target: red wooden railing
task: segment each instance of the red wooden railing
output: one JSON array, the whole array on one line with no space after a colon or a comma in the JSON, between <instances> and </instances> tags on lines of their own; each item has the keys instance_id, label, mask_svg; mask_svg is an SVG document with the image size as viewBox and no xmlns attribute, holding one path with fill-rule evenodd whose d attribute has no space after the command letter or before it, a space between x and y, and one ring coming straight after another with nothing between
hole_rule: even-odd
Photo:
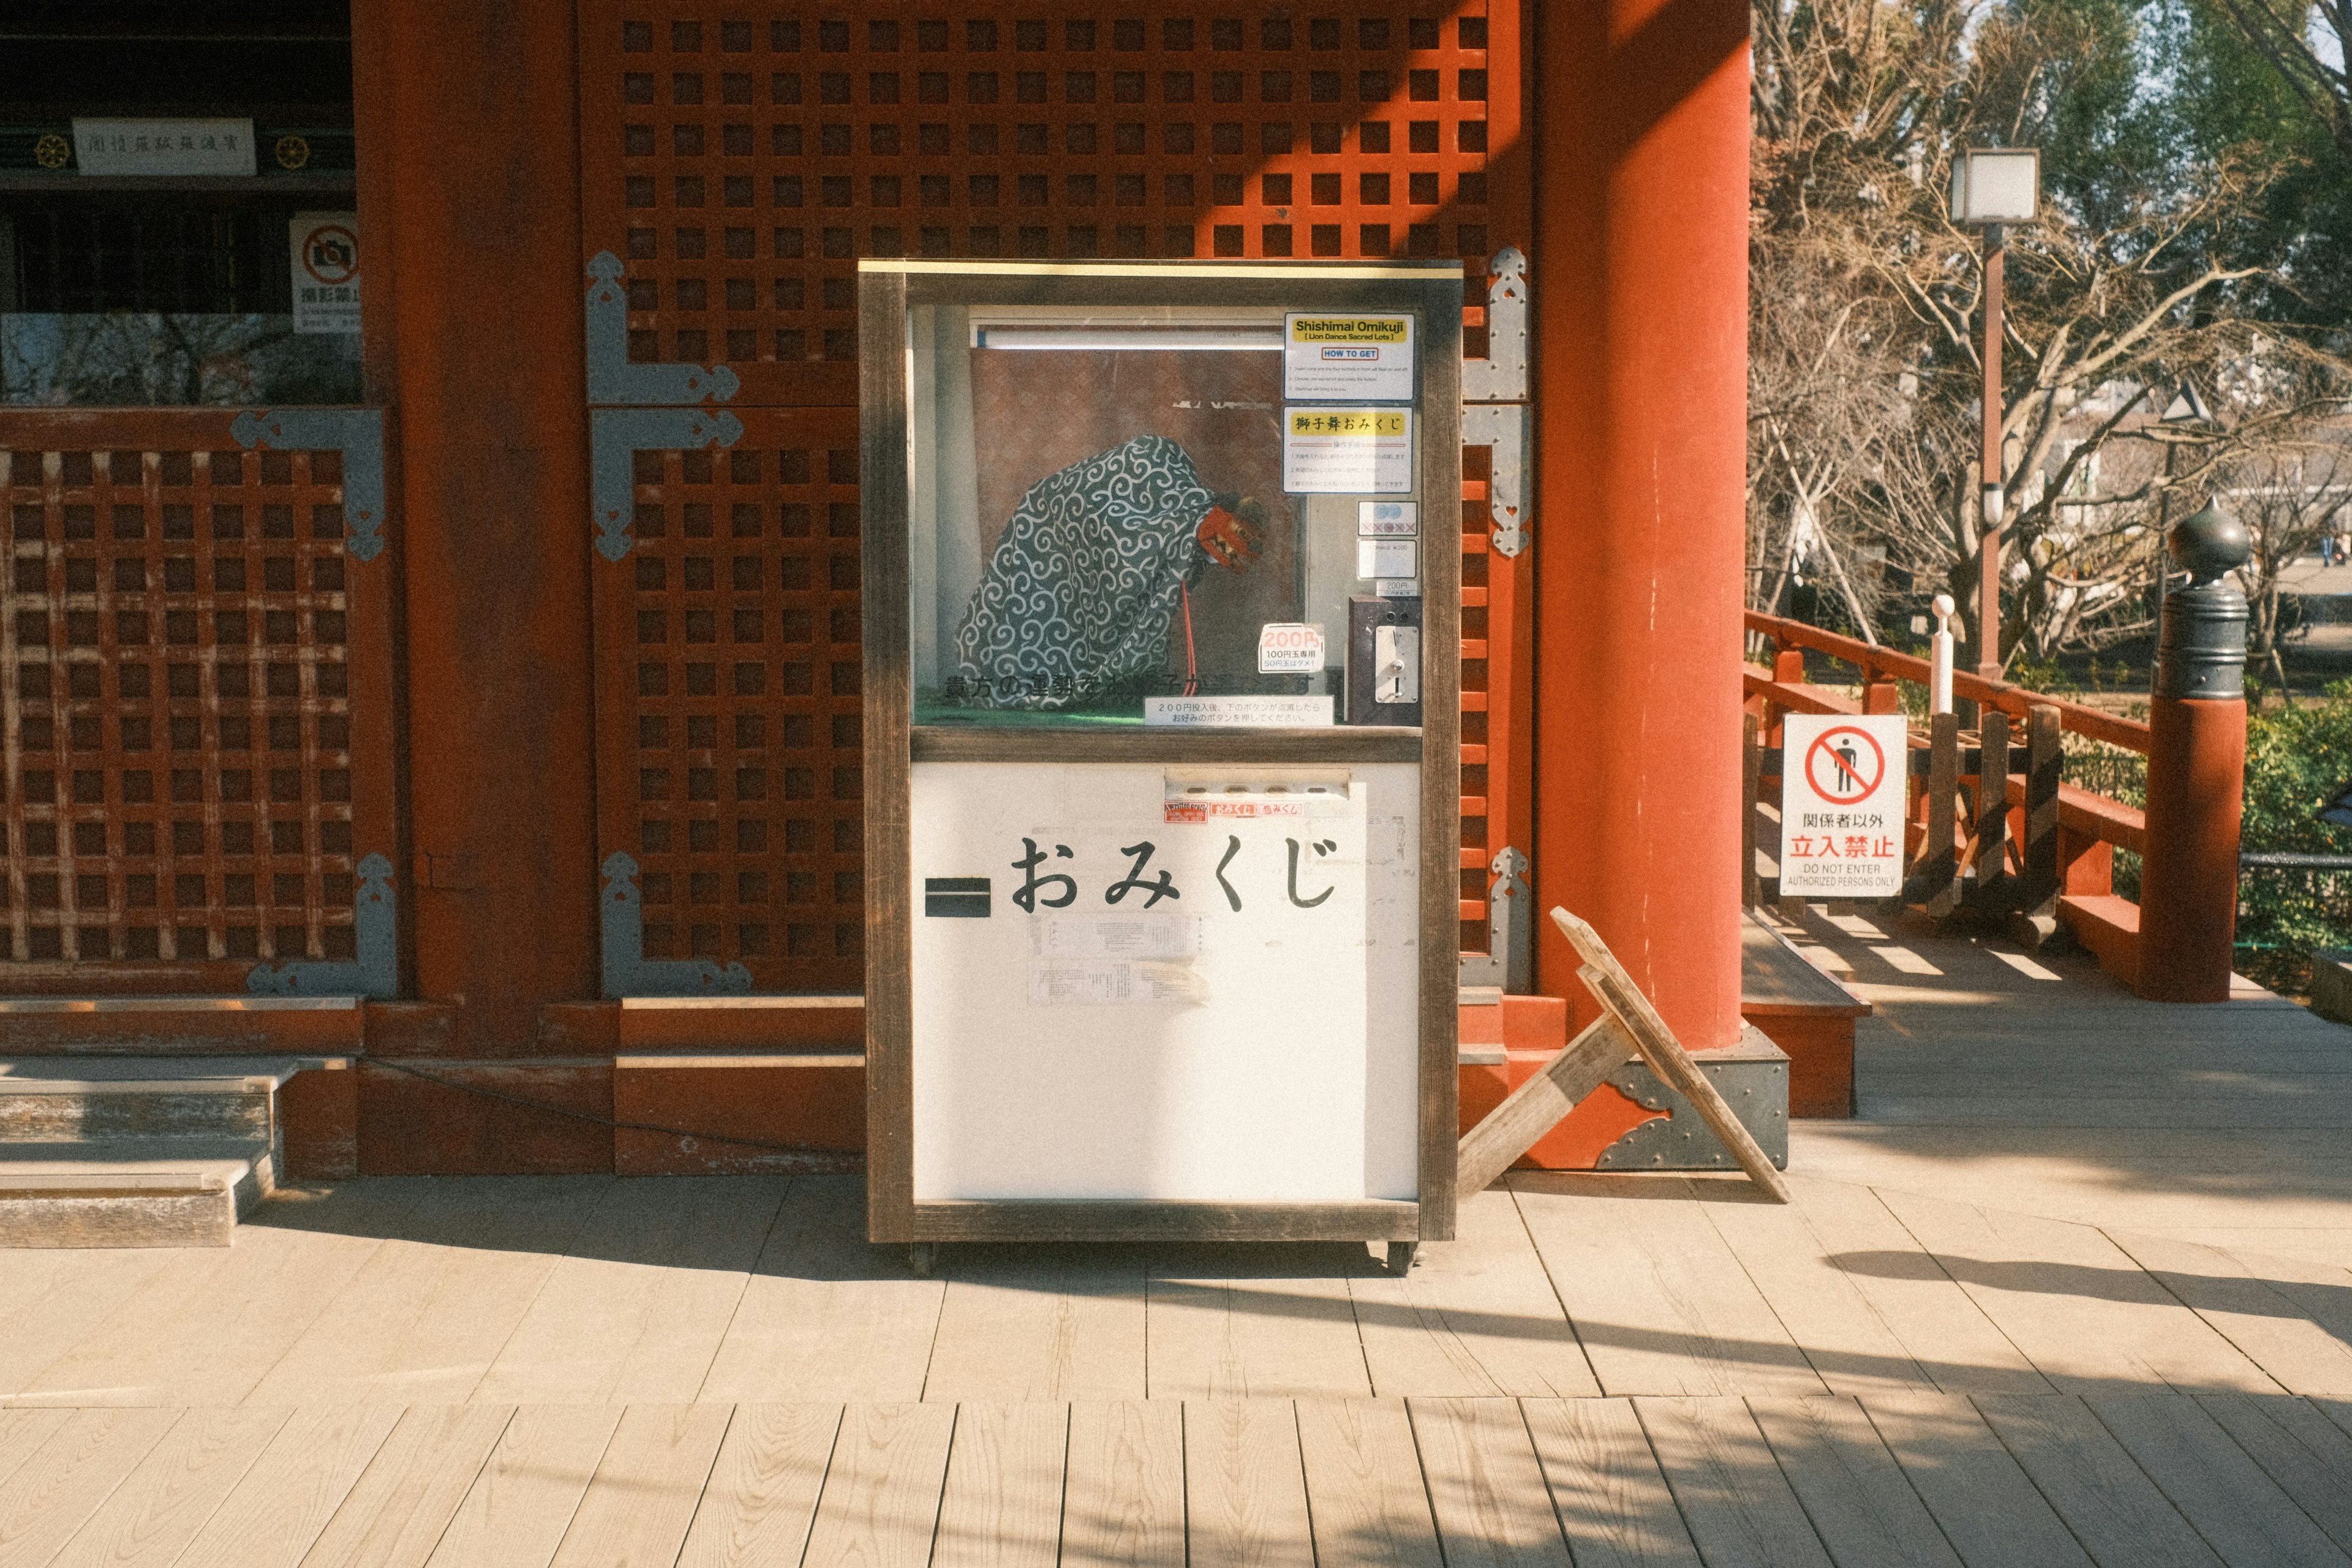
<instances>
[{"instance_id":1,"label":"red wooden railing","mask_svg":"<svg viewBox=\"0 0 2352 1568\"><path fill-rule=\"evenodd\" d=\"M1989 867L2011 879L2011 899L2025 920L2053 917L2099 956L2104 966L2128 979L2137 971L2138 908L2114 892L2112 851L2146 852L2145 813L2138 807L2058 779L2060 736L2074 735L2145 757L2149 752L2149 725L2086 705L1955 670L1953 694L2019 724L2027 744L2009 750L2006 721L1992 738L2011 760L2001 764L2005 811L1988 811L1980 760L1987 749L1984 731L1961 731L1951 720L1910 727L1913 749L1927 754L1912 778L1908 845L1916 871L1942 872L1957 867ZM1778 720L1782 713L1893 713L1902 711L1901 684L1928 685L1929 661L1786 619L1751 612L1745 616L1746 631L1760 642L1769 665L1745 664L1742 686L1763 746L1778 745ZM1807 650L1854 668L1864 690L1860 700L1807 679ZM1955 893L1934 877L1920 901L1937 915L1950 911ZM1966 791L1966 803L1939 797L1946 790ZM1751 767L1751 794L1768 774ZM1745 881L1755 886L1752 852Z\"/></svg>"}]
</instances>

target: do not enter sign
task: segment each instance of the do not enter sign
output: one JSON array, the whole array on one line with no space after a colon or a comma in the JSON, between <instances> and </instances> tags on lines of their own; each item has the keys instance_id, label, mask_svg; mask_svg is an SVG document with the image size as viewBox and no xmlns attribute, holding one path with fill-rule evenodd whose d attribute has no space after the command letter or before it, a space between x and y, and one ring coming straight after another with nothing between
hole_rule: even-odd
<instances>
[{"instance_id":1,"label":"do not enter sign","mask_svg":"<svg viewBox=\"0 0 2352 1568\"><path fill-rule=\"evenodd\" d=\"M1790 715L1784 720L1780 870L1782 896L1884 897L1900 892L1903 876L1906 722L1902 716Z\"/></svg>"}]
</instances>

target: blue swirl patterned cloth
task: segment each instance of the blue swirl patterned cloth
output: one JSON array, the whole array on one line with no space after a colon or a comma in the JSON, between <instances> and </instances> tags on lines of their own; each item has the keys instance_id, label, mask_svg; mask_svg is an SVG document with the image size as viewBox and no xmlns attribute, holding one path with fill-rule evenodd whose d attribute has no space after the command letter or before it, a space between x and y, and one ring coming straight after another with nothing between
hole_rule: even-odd
<instances>
[{"instance_id":1,"label":"blue swirl patterned cloth","mask_svg":"<svg viewBox=\"0 0 2352 1568\"><path fill-rule=\"evenodd\" d=\"M1075 708L1125 684L1150 681L1164 669L1170 633L1185 582L1206 562L1195 529L1215 502L1182 447L1164 436L1141 436L1072 465L1035 483L1013 510L953 640L958 672L949 695L970 707L1044 710Z\"/></svg>"}]
</instances>

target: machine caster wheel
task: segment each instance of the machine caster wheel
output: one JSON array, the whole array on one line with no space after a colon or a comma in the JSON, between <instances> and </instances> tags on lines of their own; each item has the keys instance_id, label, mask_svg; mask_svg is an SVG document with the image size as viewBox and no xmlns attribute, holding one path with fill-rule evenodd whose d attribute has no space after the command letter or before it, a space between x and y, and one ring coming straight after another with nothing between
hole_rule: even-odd
<instances>
[{"instance_id":1,"label":"machine caster wheel","mask_svg":"<svg viewBox=\"0 0 2352 1568\"><path fill-rule=\"evenodd\" d=\"M918 1278L927 1279L932 1276L937 1266L940 1244L929 1242L917 1242L909 1245L909 1261L912 1273Z\"/></svg>"},{"instance_id":2,"label":"machine caster wheel","mask_svg":"<svg viewBox=\"0 0 2352 1568\"><path fill-rule=\"evenodd\" d=\"M1415 1241L1390 1242L1387 1246L1386 1262L1389 1272L1397 1277L1406 1276L1416 1261L1419 1243Z\"/></svg>"}]
</instances>

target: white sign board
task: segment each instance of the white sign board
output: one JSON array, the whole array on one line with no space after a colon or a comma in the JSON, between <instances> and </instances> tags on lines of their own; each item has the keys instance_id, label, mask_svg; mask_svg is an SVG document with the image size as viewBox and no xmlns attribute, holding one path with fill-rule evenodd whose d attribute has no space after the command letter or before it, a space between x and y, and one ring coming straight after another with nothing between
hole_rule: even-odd
<instances>
[{"instance_id":1,"label":"white sign board","mask_svg":"<svg viewBox=\"0 0 2352 1568\"><path fill-rule=\"evenodd\" d=\"M1902 716L1790 715L1783 721L1780 878L1781 895L1872 898L1897 894L1902 887L1907 770L1907 721Z\"/></svg>"},{"instance_id":2,"label":"white sign board","mask_svg":"<svg viewBox=\"0 0 2352 1568\"><path fill-rule=\"evenodd\" d=\"M1283 442L1283 489L1291 494L1360 494L1409 493L1412 489L1412 413L1408 409L1286 406Z\"/></svg>"},{"instance_id":3,"label":"white sign board","mask_svg":"<svg viewBox=\"0 0 2352 1568\"><path fill-rule=\"evenodd\" d=\"M1258 673L1313 673L1326 667L1326 648L1322 625L1308 623L1267 623L1262 626L1257 650Z\"/></svg>"},{"instance_id":4,"label":"white sign board","mask_svg":"<svg viewBox=\"0 0 2352 1568\"><path fill-rule=\"evenodd\" d=\"M80 174L96 176L252 176L257 172L253 126L250 119L76 118L71 121L76 162Z\"/></svg>"},{"instance_id":5,"label":"white sign board","mask_svg":"<svg viewBox=\"0 0 2352 1568\"><path fill-rule=\"evenodd\" d=\"M356 213L310 213L295 215L289 226L294 331L306 333L358 333L361 330L361 287L358 221Z\"/></svg>"},{"instance_id":6,"label":"white sign board","mask_svg":"<svg viewBox=\"0 0 2352 1568\"><path fill-rule=\"evenodd\" d=\"M911 859L918 889L911 953L912 1184L917 1200L1118 1199L1322 1202L1413 1198L1418 1191L1418 767L1402 763L1334 768L916 763L910 790ZM931 883L955 890L931 901Z\"/></svg>"},{"instance_id":7,"label":"white sign board","mask_svg":"<svg viewBox=\"0 0 2352 1568\"><path fill-rule=\"evenodd\" d=\"M1358 502L1360 536L1369 538L1412 538L1418 535L1418 502Z\"/></svg>"},{"instance_id":8,"label":"white sign board","mask_svg":"<svg viewBox=\"0 0 2352 1568\"><path fill-rule=\"evenodd\" d=\"M1413 398L1413 319L1410 314L1294 312L1285 317L1285 397L1293 400L1338 399L1408 402Z\"/></svg>"}]
</instances>

